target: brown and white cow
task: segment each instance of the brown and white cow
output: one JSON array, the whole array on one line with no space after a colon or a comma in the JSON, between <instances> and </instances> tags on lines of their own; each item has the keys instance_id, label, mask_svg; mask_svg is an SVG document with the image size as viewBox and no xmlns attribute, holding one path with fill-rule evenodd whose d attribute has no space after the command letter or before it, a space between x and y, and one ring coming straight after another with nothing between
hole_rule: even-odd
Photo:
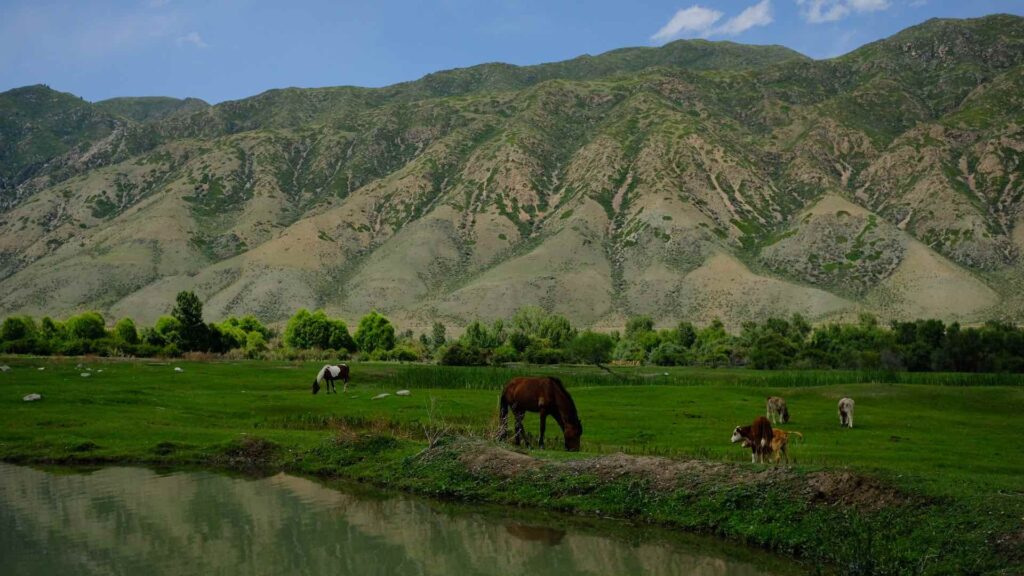
<instances>
[{"instance_id":1,"label":"brown and white cow","mask_svg":"<svg viewBox=\"0 0 1024 576\"><path fill-rule=\"evenodd\" d=\"M787 431L777 428L773 428L772 432L773 434L770 446L774 463L778 464L781 458L785 458L786 463L789 464L788 449L788 444L789 436L797 436L802 442L803 438L802 433L795 431ZM742 447L750 447L750 442L744 439Z\"/></svg>"},{"instance_id":2,"label":"brown and white cow","mask_svg":"<svg viewBox=\"0 0 1024 576\"><path fill-rule=\"evenodd\" d=\"M777 424L778 422L787 423L789 422L789 414L786 402L782 397L771 396L766 398L766 414L772 424Z\"/></svg>"},{"instance_id":3,"label":"brown and white cow","mask_svg":"<svg viewBox=\"0 0 1024 576\"><path fill-rule=\"evenodd\" d=\"M731 443L743 442L751 448L752 454L752 463L764 462L765 456L771 452L771 441L773 437L773 433L771 424L769 420L762 416L758 416L750 426L739 426L735 427L731 439Z\"/></svg>"},{"instance_id":4,"label":"brown and white cow","mask_svg":"<svg viewBox=\"0 0 1024 576\"><path fill-rule=\"evenodd\" d=\"M838 411L841 427L853 428L853 418L855 405L854 400L848 397L843 397L838 404Z\"/></svg>"}]
</instances>

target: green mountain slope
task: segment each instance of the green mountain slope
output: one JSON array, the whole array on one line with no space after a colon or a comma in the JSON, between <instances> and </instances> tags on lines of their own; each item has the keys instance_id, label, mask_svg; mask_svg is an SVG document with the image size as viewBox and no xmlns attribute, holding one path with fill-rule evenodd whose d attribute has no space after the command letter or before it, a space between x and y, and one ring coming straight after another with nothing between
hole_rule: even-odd
<instances>
[{"instance_id":1,"label":"green mountain slope","mask_svg":"<svg viewBox=\"0 0 1024 576\"><path fill-rule=\"evenodd\" d=\"M280 321L299 306L320 307L351 317L378 308L417 328L441 317L454 324L507 315L521 305L538 304L589 325L618 328L629 314L648 313L665 323L719 317L733 325L754 317L799 312L817 320L873 311L887 318L933 316L970 322L1024 316L1021 215L1024 143L1024 18L995 16L967 21L933 20L834 60L812 61L784 48L688 41L528 67L491 64L445 72L386 88L281 89L211 107L185 101L124 99L91 105L71 97L59 112L111 121L110 131L73 131L76 149L53 147L28 179L10 177L0 192L0 313L62 313L93 306L148 321L165 310L177 290L190 287L206 298L211 315L254 313L269 321ZM24 149L57 128L42 124L16 134ZM15 105L0 121L11 124L24 113Z\"/></svg>"}]
</instances>

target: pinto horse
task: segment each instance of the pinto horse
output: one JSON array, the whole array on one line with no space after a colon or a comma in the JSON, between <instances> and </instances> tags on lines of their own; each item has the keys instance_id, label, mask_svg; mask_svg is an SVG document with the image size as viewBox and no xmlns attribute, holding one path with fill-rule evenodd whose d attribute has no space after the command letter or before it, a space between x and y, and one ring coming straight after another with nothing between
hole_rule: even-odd
<instances>
[{"instance_id":1,"label":"pinto horse","mask_svg":"<svg viewBox=\"0 0 1024 576\"><path fill-rule=\"evenodd\" d=\"M328 395L333 390L336 395L337 391L334 382L337 380L343 380L343 391L347 391L347 387L349 380L349 367L345 364L337 365L326 365L322 367L315 379L312 386L312 394L317 394L321 387L319 383L324 382L327 388Z\"/></svg>"},{"instance_id":2,"label":"pinto horse","mask_svg":"<svg viewBox=\"0 0 1024 576\"><path fill-rule=\"evenodd\" d=\"M554 377L516 377L508 381L500 398L500 425L498 435L500 439L506 439L508 434L507 421L508 414L511 409L516 421L514 441L517 446L523 439L529 449L529 442L525 437L523 419L527 411L539 413L540 419L539 447L543 449L547 415L551 415L563 430L565 449L569 451L578 451L580 447L580 439L583 429L573 400L559 379Z\"/></svg>"}]
</instances>

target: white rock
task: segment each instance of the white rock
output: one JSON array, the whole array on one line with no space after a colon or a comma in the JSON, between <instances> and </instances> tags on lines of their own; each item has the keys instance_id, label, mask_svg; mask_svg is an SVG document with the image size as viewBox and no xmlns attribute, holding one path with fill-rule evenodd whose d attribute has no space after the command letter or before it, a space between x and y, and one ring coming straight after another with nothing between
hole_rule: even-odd
<instances>
[{"instance_id":1,"label":"white rock","mask_svg":"<svg viewBox=\"0 0 1024 576\"><path fill-rule=\"evenodd\" d=\"M45 370L45 367L38 367L37 370L41 371Z\"/></svg>"},{"instance_id":2,"label":"white rock","mask_svg":"<svg viewBox=\"0 0 1024 576\"><path fill-rule=\"evenodd\" d=\"M11 368L9 366L5 365L0 365L0 372L6 372L11 370Z\"/></svg>"},{"instance_id":3,"label":"white rock","mask_svg":"<svg viewBox=\"0 0 1024 576\"><path fill-rule=\"evenodd\" d=\"M36 401L42 399L41 395L37 393L32 393L23 397L23 401L28 402Z\"/></svg>"},{"instance_id":4,"label":"white rock","mask_svg":"<svg viewBox=\"0 0 1024 576\"><path fill-rule=\"evenodd\" d=\"M388 393L381 393L371 398L371 400L375 400L384 398L390 396L390 394Z\"/></svg>"},{"instance_id":5,"label":"white rock","mask_svg":"<svg viewBox=\"0 0 1024 576\"><path fill-rule=\"evenodd\" d=\"M404 389L396 392L396 395L401 396L410 396L411 394L410 390Z\"/></svg>"},{"instance_id":6,"label":"white rock","mask_svg":"<svg viewBox=\"0 0 1024 576\"><path fill-rule=\"evenodd\" d=\"M179 367L174 367L174 371L177 372L183 372L183 369Z\"/></svg>"},{"instance_id":7,"label":"white rock","mask_svg":"<svg viewBox=\"0 0 1024 576\"><path fill-rule=\"evenodd\" d=\"M79 375L82 377L90 377L91 375L92 374L88 372L84 372Z\"/></svg>"}]
</instances>

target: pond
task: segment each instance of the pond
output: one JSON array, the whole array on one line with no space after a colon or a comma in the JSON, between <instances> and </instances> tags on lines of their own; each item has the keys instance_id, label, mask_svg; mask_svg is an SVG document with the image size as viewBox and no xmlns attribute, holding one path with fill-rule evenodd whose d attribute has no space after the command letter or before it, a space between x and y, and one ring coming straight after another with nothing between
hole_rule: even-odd
<instances>
[{"instance_id":1,"label":"pond","mask_svg":"<svg viewBox=\"0 0 1024 576\"><path fill-rule=\"evenodd\" d=\"M795 574L795 566L768 554L662 530L629 527L620 522L571 519L556 515L539 516L508 508L455 505L413 497L381 493L354 486L330 486L304 478L284 474L258 479L232 477L208 472L183 471L163 472L131 467L112 467L89 471L61 469L42 470L0 463L0 556L5 574L147 574L226 574L477 575L501 574L560 575L656 575L741 576Z\"/></svg>"}]
</instances>

